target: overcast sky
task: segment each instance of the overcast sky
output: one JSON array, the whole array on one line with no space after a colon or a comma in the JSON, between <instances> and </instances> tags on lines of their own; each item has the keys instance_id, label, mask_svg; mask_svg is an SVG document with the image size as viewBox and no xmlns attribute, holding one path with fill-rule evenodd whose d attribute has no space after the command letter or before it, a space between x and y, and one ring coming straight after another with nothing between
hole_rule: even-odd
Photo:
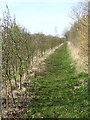
<instances>
[{"instance_id":1,"label":"overcast sky","mask_svg":"<svg viewBox=\"0 0 90 120\"><path fill-rule=\"evenodd\" d=\"M72 6L76 5L80 0L0 0L0 17L2 16L2 12L6 10L5 5L7 4L10 10L11 15L13 18L14 14L15 14L17 21L20 25L22 25L28 29L31 33L36 33L41 32L47 35L49 34L54 35L58 34L58 36L62 36L63 32L65 28L69 28L70 24L70 20L69 16Z\"/></svg>"}]
</instances>

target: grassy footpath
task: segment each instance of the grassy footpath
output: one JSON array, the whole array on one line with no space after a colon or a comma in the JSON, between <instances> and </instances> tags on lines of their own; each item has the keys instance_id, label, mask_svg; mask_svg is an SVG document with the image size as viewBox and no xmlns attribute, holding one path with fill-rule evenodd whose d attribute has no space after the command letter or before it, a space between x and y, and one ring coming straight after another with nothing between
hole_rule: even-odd
<instances>
[{"instance_id":1,"label":"grassy footpath","mask_svg":"<svg viewBox=\"0 0 90 120\"><path fill-rule=\"evenodd\" d=\"M87 100L88 94L87 96L88 86L87 88L88 75L84 73L77 74L75 71L75 69L72 65L67 48L66 44L65 44L59 48L59 49L55 51L55 53L50 56L45 62L46 62L45 71L39 75L35 78L33 78L34 90L35 97L31 103L29 105L28 109L29 109L27 113L24 114L24 118L64 118L79 118L88 117L87 108L87 104L88 104ZM32 91L30 87L29 86L28 92Z\"/></svg>"}]
</instances>

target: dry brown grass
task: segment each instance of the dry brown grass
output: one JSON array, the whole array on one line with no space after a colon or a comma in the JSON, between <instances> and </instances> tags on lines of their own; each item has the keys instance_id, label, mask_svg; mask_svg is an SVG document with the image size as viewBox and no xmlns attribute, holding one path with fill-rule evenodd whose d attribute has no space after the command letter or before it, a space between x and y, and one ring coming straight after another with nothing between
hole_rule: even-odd
<instances>
[{"instance_id":1,"label":"dry brown grass","mask_svg":"<svg viewBox=\"0 0 90 120\"><path fill-rule=\"evenodd\" d=\"M71 42L67 42L69 43L67 44L71 57L73 61L74 66L75 65L77 72L84 72L88 73L88 56L86 56L82 54L81 53L80 49L75 47Z\"/></svg>"}]
</instances>

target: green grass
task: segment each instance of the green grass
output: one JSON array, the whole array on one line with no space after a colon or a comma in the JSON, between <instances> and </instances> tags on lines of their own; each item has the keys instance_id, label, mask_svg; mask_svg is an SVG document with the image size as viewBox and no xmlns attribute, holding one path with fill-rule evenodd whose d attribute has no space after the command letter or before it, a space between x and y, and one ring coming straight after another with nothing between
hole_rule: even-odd
<instances>
[{"instance_id":1,"label":"green grass","mask_svg":"<svg viewBox=\"0 0 90 120\"><path fill-rule=\"evenodd\" d=\"M35 78L33 78L34 91L35 97L31 102L28 107L28 112L24 114L24 118L64 118L87 118L88 116L87 108L88 102L87 97L88 99L88 86L84 84L87 83L88 77L88 75L84 73L77 74L75 70L74 66L71 65L72 62L68 52L66 44L65 44L59 48L59 49L55 51L55 53L51 55L48 59L45 60L46 64L44 73L40 75ZM28 92L32 91L30 87L28 88ZM75 89L75 86L80 86L80 88ZM84 83L80 82L80 80L84 80Z\"/></svg>"}]
</instances>

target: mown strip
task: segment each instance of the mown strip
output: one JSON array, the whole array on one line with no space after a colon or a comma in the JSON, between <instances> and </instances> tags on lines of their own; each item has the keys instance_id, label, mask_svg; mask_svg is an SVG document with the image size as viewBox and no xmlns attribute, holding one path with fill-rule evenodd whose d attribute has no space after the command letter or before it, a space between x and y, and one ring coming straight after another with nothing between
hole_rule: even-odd
<instances>
[{"instance_id":1,"label":"mown strip","mask_svg":"<svg viewBox=\"0 0 90 120\"><path fill-rule=\"evenodd\" d=\"M72 63L67 47L66 42L65 44L55 51L55 53L50 56L45 62L46 64L44 73L39 75L35 78L33 78L33 83L34 87L33 89L35 96L35 98L31 102L29 105L27 113L24 114L24 118L84 118L82 117L87 118L88 116L87 108L88 104L88 88L87 83L88 79L88 75L84 73L77 74L75 68L72 64ZM29 87L28 92L30 92L32 91L31 87Z\"/></svg>"}]
</instances>

